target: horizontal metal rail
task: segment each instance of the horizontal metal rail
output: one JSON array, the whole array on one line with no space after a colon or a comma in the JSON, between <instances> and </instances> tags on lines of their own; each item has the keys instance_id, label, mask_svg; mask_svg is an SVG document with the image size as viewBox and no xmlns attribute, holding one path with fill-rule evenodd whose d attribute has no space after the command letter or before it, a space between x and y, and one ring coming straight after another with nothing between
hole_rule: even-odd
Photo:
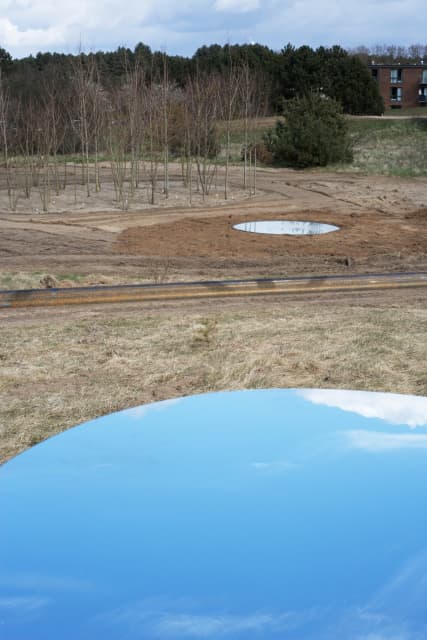
<instances>
[{"instance_id":1,"label":"horizontal metal rail","mask_svg":"<svg viewBox=\"0 0 427 640\"><path fill-rule=\"evenodd\" d=\"M273 295L306 294L367 291L385 289L402 289L427 287L427 272L404 273L303 277L297 277L266 279L211 281L201 282L156 284L152 285L125 285L19 290L0 290L0 308L42 307L71 305L163 301L172 300L240 296Z\"/></svg>"}]
</instances>

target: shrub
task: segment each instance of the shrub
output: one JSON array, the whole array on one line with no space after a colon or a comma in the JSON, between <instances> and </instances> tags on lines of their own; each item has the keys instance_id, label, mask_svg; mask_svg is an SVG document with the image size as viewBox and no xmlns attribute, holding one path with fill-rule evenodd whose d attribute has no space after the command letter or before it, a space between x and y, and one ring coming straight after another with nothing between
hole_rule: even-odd
<instances>
[{"instance_id":1,"label":"shrub","mask_svg":"<svg viewBox=\"0 0 427 640\"><path fill-rule=\"evenodd\" d=\"M324 166L333 162L347 162L352 160L351 144L348 133L347 123L342 113L342 109L339 103L334 100L317 95L312 95L290 100L286 104L284 114L286 119L277 121L275 128L268 131L264 138L264 142L271 153L275 162L298 168L303 168L313 166Z\"/></svg>"}]
</instances>

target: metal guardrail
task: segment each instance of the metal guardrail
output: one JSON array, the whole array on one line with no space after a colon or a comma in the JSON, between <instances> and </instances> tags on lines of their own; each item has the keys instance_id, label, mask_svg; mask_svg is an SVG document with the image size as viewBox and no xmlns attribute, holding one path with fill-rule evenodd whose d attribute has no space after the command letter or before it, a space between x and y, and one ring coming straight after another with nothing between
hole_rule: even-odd
<instances>
[{"instance_id":1,"label":"metal guardrail","mask_svg":"<svg viewBox=\"0 0 427 640\"><path fill-rule=\"evenodd\" d=\"M19 290L0 290L0 309L92 304L105 304L135 302L144 302L217 297L300 294L308 294L328 292L368 291L382 289L401 289L427 286L427 272L378 274L302 277L294 277L274 279L233 280L159 284L104 286Z\"/></svg>"}]
</instances>

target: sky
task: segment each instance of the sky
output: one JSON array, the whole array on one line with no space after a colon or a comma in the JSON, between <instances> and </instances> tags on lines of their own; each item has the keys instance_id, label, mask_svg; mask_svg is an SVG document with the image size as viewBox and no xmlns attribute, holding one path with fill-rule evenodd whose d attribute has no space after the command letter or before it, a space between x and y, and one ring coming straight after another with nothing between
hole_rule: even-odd
<instances>
[{"instance_id":1,"label":"sky","mask_svg":"<svg viewBox=\"0 0 427 640\"><path fill-rule=\"evenodd\" d=\"M139 42L149 45L152 50L162 50L171 55L191 56L200 46L212 44L241 44L258 42L278 51L289 42L297 46L307 44L313 47L339 44L347 49L360 45L390 44L405 45L426 42L427 14L424 0L359 0L355 3L333 0L182 0L175 2L167 0L75 0L68 2L62 0L0 0L0 45L15 57L21 57L41 51L76 53L80 48L86 51L113 50L122 45L132 49Z\"/></svg>"}]
</instances>

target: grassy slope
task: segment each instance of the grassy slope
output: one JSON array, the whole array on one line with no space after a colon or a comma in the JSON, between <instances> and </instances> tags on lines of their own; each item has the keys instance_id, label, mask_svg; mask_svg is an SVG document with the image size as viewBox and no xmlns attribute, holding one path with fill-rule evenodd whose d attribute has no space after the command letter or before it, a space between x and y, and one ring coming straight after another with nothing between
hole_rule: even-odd
<instances>
[{"instance_id":1,"label":"grassy slope","mask_svg":"<svg viewBox=\"0 0 427 640\"><path fill-rule=\"evenodd\" d=\"M335 165L333 169L381 175L412 176L427 176L427 118L421 118L413 117L409 120L401 117L409 115L406 111L401 113L390 112L394 119L384 118L348 118L350 136L354 146L354 161L347 165ZM235 121L232 126L230 155L233 162L240 162L243 137L243 121ZM275 124L276 117L260 118L251 132L251 139L261 142L265 132ZM224 135L221 135L221 143L225 142ZM427 109L422 113L427 116Z\"/></svg>"},{"instance_id":2,"label":"grassy slope","mask_svg":"<svg viewBox=\"0 0 427 640\"><path fill-rule=\"evenodd\" d=\"M354 158L348 169L366 173L402 176L427 176L427 119L414 119L409 120L395 119L391 120L387 119L349 119L349 128L354 147Z\"/></svg>"}]
</instances>

